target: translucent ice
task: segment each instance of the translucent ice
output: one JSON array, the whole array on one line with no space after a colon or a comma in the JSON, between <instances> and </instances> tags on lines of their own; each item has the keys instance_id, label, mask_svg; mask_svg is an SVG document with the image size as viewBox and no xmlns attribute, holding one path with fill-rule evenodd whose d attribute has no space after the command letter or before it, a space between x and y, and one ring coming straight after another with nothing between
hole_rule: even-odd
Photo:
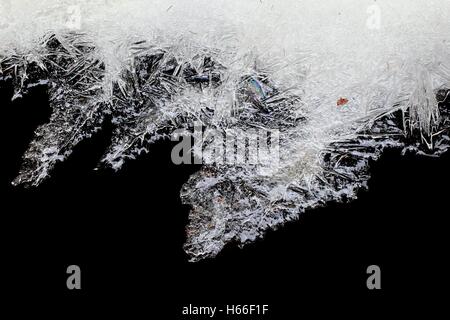
<instances>
[{"instance_id":1,"label":"translucent ice","mask_svg":"<svg viewBox=\"0 0 450 320\"><path fill-rule=\"evenodd\" d=\"M47 85L53 112L49 122L39 127L25 155L22 168L14 183L38 186L50 173L55 163L68 157L76 144L94 134L108 116L115 127L111 143L102 160L104 164L119 170L125 160L145 152L149 143L168 136L177 128L191 130L194 120L219 130L238 128L244 131L256 127L280 130L280 164L271 175L261 175L250 165L226 166L206 165L187 182L181 192L182 199L192 207L185 249L193 260L214 256L230 241L245 244L263 235L265 231L297 218L306 209L344 198L354 198L358 189L367 185L369 159L376 159L387 145L437 156L448 149L448 111L440 101L447 100L450 76L449 18L450 0L411 1L407 0L281 0L277 1L241 0L129 0L48 0L44 1L0 0L0 79L14 82L16 100L32 86ZM259 98L250 100L248 87L252 86Z\"/></svg>"}]
</instances>

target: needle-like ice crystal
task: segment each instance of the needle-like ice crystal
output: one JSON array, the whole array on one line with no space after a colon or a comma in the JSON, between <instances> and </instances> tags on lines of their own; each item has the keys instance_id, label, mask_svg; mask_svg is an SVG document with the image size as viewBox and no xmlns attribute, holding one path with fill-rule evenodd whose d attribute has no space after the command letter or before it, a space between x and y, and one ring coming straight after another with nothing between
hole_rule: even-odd
<instances>
[{"instance_id":1,"label":"needle-like ice crystal","mask_svg":"<svg viewBox=\"0 0 450 320\"><path fill-rule=\"evenodd\" d=\"M263 235L265 231L296 219L304 210L322 205L329 201L355 198L357 191L367 186L369 160L378 158L387 146L429 155L439 155L449 148L449 111L446 106L450 85L449 0L376 0L263 0L169 0L97 0L55 1L0 0L0 81L13 81L15 88L13 99L20 99L32 86L47 86L52 114L49 122L39 127L23 158L23 165L13 185L37 186L50 175L55 163L65 160L79 142L92 136L108 117L114 126L111 144L105 153L101 163L118 170L127 159L136 157L154 141L169 137L177 129L192 130L195 122L223 133L232 128L243 135L255 128L279 131L281 159L263 174L252 164L206 164L186 182L181 191L182 200L191 206L185 249L193 261L215 256L230 241L243 245Z\"/></svg>"}]
</instances>

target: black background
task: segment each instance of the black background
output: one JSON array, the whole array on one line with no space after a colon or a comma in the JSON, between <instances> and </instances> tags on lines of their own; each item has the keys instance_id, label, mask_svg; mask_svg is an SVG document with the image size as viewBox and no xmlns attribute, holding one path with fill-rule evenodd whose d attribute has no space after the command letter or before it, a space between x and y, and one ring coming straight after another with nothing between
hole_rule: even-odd
<instances>
[{"instance_id":1,"label":"black background","mask_svg":"<svg viewBox=\"0 0 450 320\"><path fill-rule=\"evenodd\" d=\"M362 191L358 200L347 204L331 204L325 208L308 211L298 221L271 232L264 239L242 249L230 245L217 258L193 264L188 262L183 247L189 208L180 203L179 192L182 185L199 166L175 166L170 160L171 142L158 143L152 147L149 154L127 163L122 171L116 173L103 169L93 171L109 142L110 125L91 139L80 144L68 160L57 165L50 179L38 188L25 189L9 185L19 170L21 157L32 137L36 127L47 121L50 113L45 90L38 88L22 99L11 102L12 89L3 83L0 88L0 103L2 110L2 155L1 178L2 208L1 221L3 281L1 286L12 302L20 302L15 312L54 311L62 319L75 314L88 315L94 310L99 314L134 313L157 319L198 319L202 317L181 317L182 306L191 304L222 307L228 304L270 304L270 313L265 317L227 317L231 319L296 319L308 310L317 314L344 311L354 312L362 318L374 313L388 314L388 308L411 311L423 304L422 297L439 296L448 272L448 225L446 221L450 167L450 158L448 154L438 159L410 155L402 156L395 150L386 152L380 161L373 163L369 191ZM82 273L82 291L69 291L66 287L66 268L73 264L80 265ZM366 268L373 264L381 266L382 291L369 291L366 286Z\"/></svg>"}]
</instances>

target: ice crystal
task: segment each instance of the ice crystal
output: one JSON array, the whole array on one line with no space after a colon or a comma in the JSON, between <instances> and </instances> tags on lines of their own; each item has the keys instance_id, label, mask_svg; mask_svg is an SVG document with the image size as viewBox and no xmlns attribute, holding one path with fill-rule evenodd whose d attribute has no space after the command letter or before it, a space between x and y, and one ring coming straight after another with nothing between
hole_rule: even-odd
<instances>
[{"instance_id":1,"label":"ice crystal","mask_svg":"<svg viewBox=\"0 0 450 320\"><path fill-rule=\"evenodd\" d=\"M329 201L355 198L358 190L365 187L369 177L368 166L370 159L377 159L387 146L429 155L439 155L449 148L449 112L445 104L450 86L450 49L447 37L450 23L444 14L450 10L450 3L444 0L424 1L351 0L209 1L204 0L142 1L87 0L69 1L17 1L0 0L0 80L14 82L15 90L13 99L20 99L32 86L47 86L52 114L48 123L39 127L23 158L22 167L13 185L37 186L49 176L56 163L67 158L79 142L92 136L108 117L114 126L112 140L102 159L102 164L119 170L125 160L139 156L152 142L169 137L177 129L193 130L195 121L221 132L235 128L242 134L256 128L280 131L280 160L269 174L261 174L253 164L206 164L186 182L181 191L181 200L191 206L185 249L193 261L214 256L231 240L242 245L261 237L266 231L298 218L304 210L322 205Z\"/></svg>"}]
</instances>

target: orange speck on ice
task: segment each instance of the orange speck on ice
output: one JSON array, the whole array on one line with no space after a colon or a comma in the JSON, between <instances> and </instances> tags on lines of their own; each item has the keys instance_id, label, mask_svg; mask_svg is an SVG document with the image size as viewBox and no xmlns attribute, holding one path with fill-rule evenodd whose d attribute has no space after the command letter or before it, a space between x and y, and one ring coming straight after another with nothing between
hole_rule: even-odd
<instances>
[{"instance_id":1,"label":"orange speck on ice","mask_svg":"<svg viewBox=\"0 0 450 320\"><path fill-rule=\"evenodd\" d=\"M340 98L337 102L337 106L341 106L346 105L349 101L348 99L344 98Z\"/></svg>"}]
</instances>

